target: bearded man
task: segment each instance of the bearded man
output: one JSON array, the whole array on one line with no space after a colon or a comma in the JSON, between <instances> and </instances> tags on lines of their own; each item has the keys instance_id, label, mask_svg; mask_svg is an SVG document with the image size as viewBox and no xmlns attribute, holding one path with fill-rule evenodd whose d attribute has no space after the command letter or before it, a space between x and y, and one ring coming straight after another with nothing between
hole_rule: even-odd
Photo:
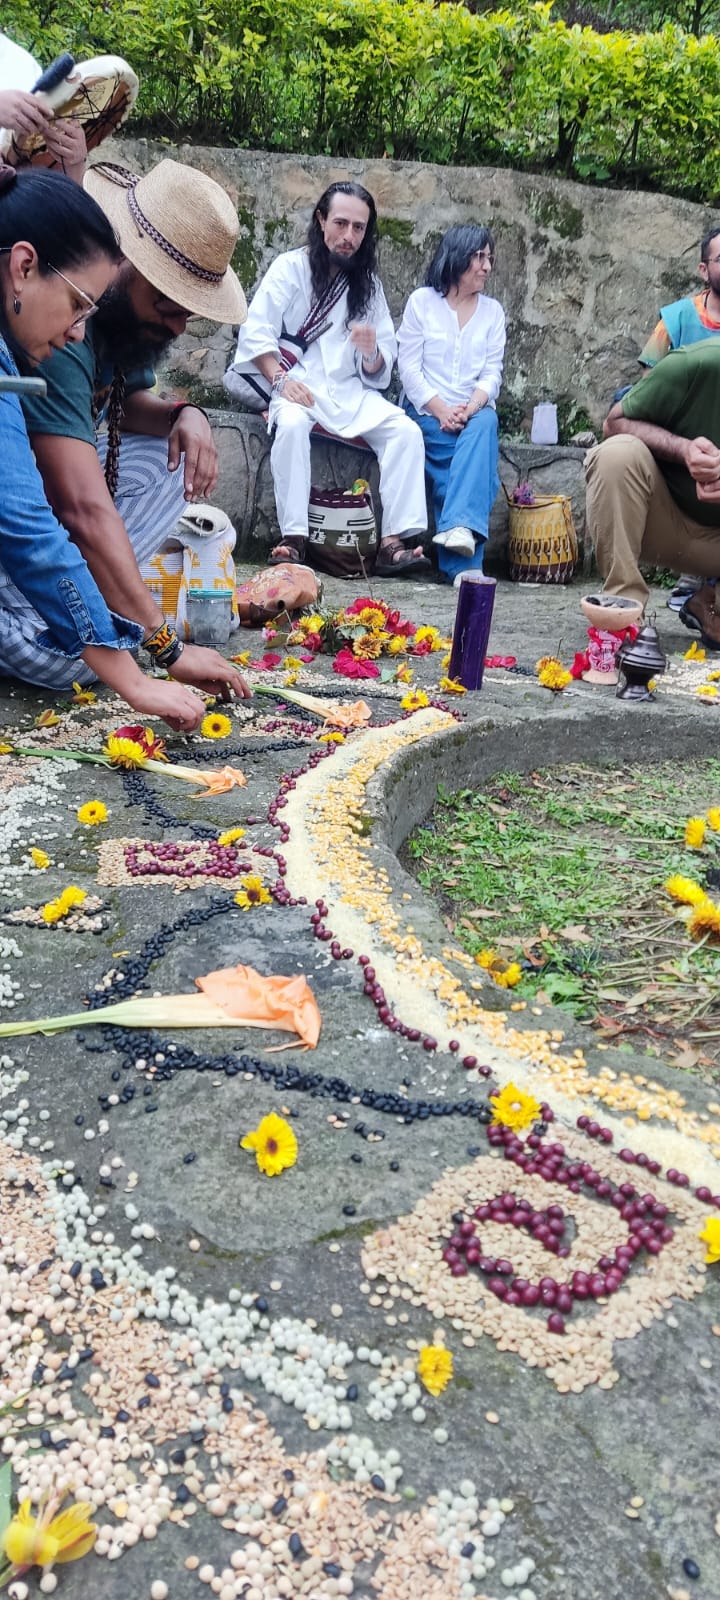
<instances>
[{"instance_id":1,"label":"bearded man","mask_svg":"<svg viewBox=\"0 0 720 1600\"><path fill-rule=\"evenodd\" d=\"M115 612L144 626L144 646L157 664L177 680L210 694L249 693L239 672L215 650L184 644L157 604L141 573L165 546L188 502L206 498L217 483L217 455L206 413L185 401L168 401L153 393L156 362L194 314L225 324L245 319L245 297L230 263L239 230L235 209L223 189L205 174L166 159L142 177L110 163L99 163L88 171L83 184L113 223L125 259L100 305L87 308L85 341L66 345L38 368L47 383L47 397L23 402L28 430L51 508L79 546L105 599ZM18 655L22 654L24 679L53 688L66 688L71 680L88 681L84 663L65 663L36 646L32 619L16 609ZM229 582L234 580L231 553L235 535L224 530Z\"/></svg>"},{"instance_id":2,"label":"bearded man","mask_svg":"<svg viewBox=\"0 0 720 1600\"><path fill-rule=\"evenodd\" d=\"M228 393L257 409L269 408L268 425L273 437L271 464L281 541L272 551L271 562L302 561L308 534L308 505L311 487L310 434L317 423L325 433L349 441L361 436L378 456L383 517L376 576L397 577L429 572L431 565L417 539L427 526L423 438L418 426L379 392L388 386L397 349L394 328L376 268L377 212L372 194L355 182L333 182L314 208L305 246L277 257L260 283L239 336L235 359L224 380Z\"/></svg>"}]
</instances>

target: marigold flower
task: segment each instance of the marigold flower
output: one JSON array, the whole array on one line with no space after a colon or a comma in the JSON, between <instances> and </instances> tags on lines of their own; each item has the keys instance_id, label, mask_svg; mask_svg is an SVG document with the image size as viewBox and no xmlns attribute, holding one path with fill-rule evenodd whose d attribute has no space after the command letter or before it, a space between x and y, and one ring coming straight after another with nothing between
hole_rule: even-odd
<instances>
[{"instance_id":1,"label":"marigold flower","mask_svg":"<svg viewBox=\"0 0 720 1600\"><path fill-rule=\"evenodd\" d=\"M84 688L77 682L73 680L72 687L74 691L72 704L79 705L89 705L95 703L97 697L95 692L90 689Z\"/></svg>"},{"instance_id":2,"label":"marigold flower","mask_svg":"<svg viewBox=\"0 0 720 1600\"><path fill-rule=\"evenodd\" d=\"M222 713L213 712L204 717L200 726L200 733L202 737L210 739L219 739L228 737L232 730L232 720Z\"/></svg>"},{"instance_id":3,"label":"marigold flower","mask_svg":"<svg viewBox=\"0 0 720 1600\"><path fill-rule=\"evenodd\" d=\"M543 686L556 693L561 692L572 680L572 674L562 664L559 660L548 658L545 665L540 667L537 674L539 683Z\"/></svg>"},{"instance_id":4,"label":"marigold flower","mask_svg":"<svg viewBox=\"0 0 720 1600\"><path fill-rule=\"evenodd\" d=\"M423 690L417 689L413 689L401 698L400 703L401 709L405 711L415 711L423 708L429 706L429 697Z\"/></svg>"},{"instance_id":5,"label":"marigold flower","mask_svg":"<svg viewBox=\"0 0 720 1600\"><path fill-rule=\"evenodd\" d=\"M418 1359L417 1372L421 1381L430 1394L437 1397L445 1390L453 1375L453 1354L441 1345L428 1345L421 1348Z\"/></svg>"},{"instance_id":6,"label":"marigold flower","mask_svg":"<svg viewBox=\"0 0 720 1600\"><path fill-rule=\"evenodd\" d=\"M712 831L716 831L720 832L720 806L709 809L706 815L707 822Z\"/></svg>"},{"instance_id":7,"label":"marigold flower","mask_svg":"<svg viewBox=\"0 0 720 1600\"><path fill-rule=\"evenodd\" d=\"M708 897L703 897L694 907L688 923L688 930L692 938L700 939L708 935L720 936L720 907Z\"/></svg>"},{"instance_id":8,"label":"marigold flower","mask_svg":"<svg viewBox=\"0 0 720 1600\"><path fill-rule=\"evenodd\" d=\"M234 844L245 836L245 830L241 827L236 827L224 831L218 837L218 843L222 846L228 846Z\"/></svg>"},{"instance_id":9,"label":"marigold flower","mask_svg":"<svg viewBox=\"0 0 720 1600\"><path fill-rule=\"evenodd\" d=\"M42 870L46 869L50 864L50 858L45 851L37 847L31 847L30 853L33 864L37 869Z\"/></svg>"},{"instance_id":10,"label":"marigold flower","mask_svg":"<svg viewBox=\"0 0 720 1600\"><path fill-rule=\"evenodd\" d=\"M380 631L385 628L386 620L385 610L377 606L371 605L364 607L353 617L353 621L358 621L369 631Z\"/></svg>"},{"instance_id":11,"label":"marigold flower","mask_svg":"<svg viewBox=\"0 0 720 1600\"><path fill-rule=\"evenodd\" d=\"M260 875L252 874L241 879L241 888L234 896L235 903L244 910L271 903L271 895L264 886Z\"/></svg>"},{"instance_id":12,"label":"marigold flower","mask_svg":"<svg viewBox=\"0 0 720 1600\"><path fill-rule=\"evenodd\" d=\"M106 823L108 815L107 807L101 801L88 801L77 810L77 820L84 825L93 826Z\"/></svg>"},{"instance_id":13,"label":"marigold flower","mask_svg":"<svg viewBox=\"0 0 720 1600\"><path fill-rule=\"evenodd\" d=\"M271 1177L296 1164L298 1152L298 1144L296 1136L290 1124L283 1118L272 1112L262 1119L257 1128L246 1135L240 1141L241 1148L254 1151L258 1168L264 1174Z\"/></svg>"},{"instance_id":14,"label":"marigold flower","mask_svg":"<svg viewBox=\"0 0 720 1600\"><path fill-rule=\"evenodd\" d=\"M705 840L706 826L705 819L698 816L688 818L686 823L685 832L685 843L688 848L699 849L703 847Z\"/></svg>"},{"instance_id":15,"label":"marigold flower","mask_svg":"<svg viewBox=\"0 0 720 1600\"><path fill-rule=\"evenodd\" d=\"M382 653L382 641L377 637L367 633L354 639L352 646L353 655L362 660L377 659Z\"/></svg>"},{"instance_id":16,"label":"marigold flower","mask_svg":"<svg viewBox=\"0 0 720 1600\"><path fill-rule=\"evenodd\" d=\"M462 695L466 692L466 688L458 680L442 675L439 686L441 691L447 694L455 694Z\"/></svg>"},{"instance_id":17,"label":"marigold flower","mask_svg":"<svg viewBox=\"0 0 720 1600\"><path fill-rule=\"evenodd\" d=\"M96 1526L88 1520L93 1508L89 1503L74 1503L53 1517L49 1505L36 1517L32 1515L32 1501L28 1497L20 1506L18 1513L13 1517L5 1530L2 1540L3 1552L18 1574L35 1565L46 1567L79 1559L93 1548L97 1534Z\"/></svg>"},{"instance_id":18,"label":"marigold flower","mask_svg":"<svg viewBox=\"0 0 720 1600\"><path fill-rule=\"evenodd\" d=\"M720 1261L720 1219L712 1217L706 1221L705 1226L698 1236L708 1246L705 1259L707 1264L713 1264Z\"/></svg>"},{"instance_id":19,"label":"marigold flower","mask_svg":"<svg viewBox=\"0 0 720 1600\"><path fill-rule=\"evenodd\" d=\"M707 898L706 891L693 880L679 874L675 874L667 879L664 886L667 893L674 899L680 903L688 905L695 905Z\"/></svg>"},{"instance_id":20,"label":"marigold flower","mask_svg":"<svg viewBox=\"0 0 720 1600\"><path fill-rule=\"evenodd\" d=\"M541 1117L541 1105L534 1097L525 1093L509 1082L499 1093L490 1096L493 1112L493 1122L521 1132Z\"/></svg>"},{"instance_id":21,"label":"marigold flower","mask_svg":"<svg viewBox=\"0 0 720 1600\"><path fill-rule=\"evenodd\" d=\"M147 758L147 753L144 747L138 740L111 734L107 739L103 753L108 756L112 765L129 769L144 765Z\"/></svg>"}]
</instances>

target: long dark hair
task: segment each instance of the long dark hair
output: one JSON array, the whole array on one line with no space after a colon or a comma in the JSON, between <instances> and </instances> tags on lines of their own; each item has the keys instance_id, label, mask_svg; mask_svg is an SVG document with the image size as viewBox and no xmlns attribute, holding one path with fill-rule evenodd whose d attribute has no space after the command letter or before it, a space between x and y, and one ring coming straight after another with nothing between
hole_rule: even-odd
<instances>
[{"instance_id":1,"label":"long dark hair","mask_svg":"<svg viewBox=\"0 0 720 1600\"><path fill-rule=\"evenodd\" d=\"M471 259L479 251L489 249L494 259L495 251L495 240L489 228L478 224L456 224L446 231L437 247L428 268L425 283L443 296L457 286L460 278L469 267Z\"/></svg>"},{"instance_id":2,"label":"long dark hair","mask_svg":"<svg viewBox=\"0 0 720 1600\"><path fill-rule=\"evenodd\" d=\"M40 275L50 276L51 265L59 270L71 269L96 256L105 256L114 262L121 259L118 242L110 222L96 201L67 176L39 170L17 172L0 164L0 251L7 250L19 242L27 242L37 251ZM0 294L0 331L16 358L24 353L18 347L17 333L11 326Z\"/></svg>"},{"instance_id":3,"label":"long dark hair","mask_svg":"<svg viewBox=\"0 0 720 1600\"><path fill-rule=\"evenodd\" d=\"M313 291L317 299L327 288L330 280L328 252L318 220L317 213L326 221L333 197L338 194L356 198L369 208L369 220L362 244L345 269L348 279L348 322L362 318L368 310L375 291L377 235L377 209L372 195L360 184L346 181L332 183L322 195L314 210L307 236L307 242Z\"/></svg>"}]
</instances>

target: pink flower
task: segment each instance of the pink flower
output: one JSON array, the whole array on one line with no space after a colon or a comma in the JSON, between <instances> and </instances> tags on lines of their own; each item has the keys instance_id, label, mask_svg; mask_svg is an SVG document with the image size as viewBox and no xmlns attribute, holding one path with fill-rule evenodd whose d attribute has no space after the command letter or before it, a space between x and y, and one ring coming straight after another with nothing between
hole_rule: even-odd
<instances>
[{"instance_id":1,"label":"pink flower","mask_svg":"<svg viewBox=\"0 0 720 1600\"><path fill-rule=\"evenodd\" d=\"M273 670L280 665L282 658L280 654L266 653L263 657L255 661L250 661L249 666L257 670L265 670L269 671Z\"/></svg>"},{"instance_id":2,"label":"pink flower","mask_svg":"<svg viewBox=\"0 0 720 1600\"><path fill-rule=\"evenodd\" d=\"M493 655L485 658L485 666L489 668L504 668L509 669L514 668L517 664L517 657L510 655L506 656L500 655Z\"/></svg>"},{"instance_id":3,"label":"pink flower","mask_svg":"<svg viewBox=\"0 0 720 1600\"><path fill-rule=\"evenodd\" d=\"M310 631L304 635L304 643L307 649L315 653L321 652L323 648L323 639L321 634Z\"/></svg>"},{"instance_id":4,"label":"pink flower","mask_svg":"<svg viewBox=\"0 0 720 1600\"><path fill-rule=\"evenodd\" d=\"M422 656L426 655L432 651L432 641L428 638L423 638L420 642L412 646L411 653L415 656Z\"/></svg>"},{"instance_id":5,"label":"pink flower","mask_svg":"<svg viewBox=\"0 0 720 1600\"><path fill-rule=\"evenodd\" d=\"M350 649L346 647L337 653L332 663L334 672L353 679L368 678L378 678L381 673L375 661L356 658Z\"/></svg>"}]
</instances>

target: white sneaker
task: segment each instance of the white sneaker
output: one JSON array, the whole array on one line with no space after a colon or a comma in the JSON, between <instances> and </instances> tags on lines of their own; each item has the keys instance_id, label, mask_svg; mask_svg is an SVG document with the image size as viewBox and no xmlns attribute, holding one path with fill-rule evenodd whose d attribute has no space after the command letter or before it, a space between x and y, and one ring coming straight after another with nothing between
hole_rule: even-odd
<instances>
[{"instance_id":1,"label":"white sneaker","mask_svg":"<svg viewBox=\"0 0 720 1600\"><path fill-rule=\"evenodd\" d=\"M470 568L458 573L453 580L453 588L460 589L461 580L466 576L475 576L479 575L479 568Z\"/></svg>"},{"instance_id":2,"label":"white sneaker","mask_svg":"<svg viewBox=\"0 0 720 1600\"><path fill-rule=\"evenodd\" d=\"M432 542L445 548L470 555L474 554L475 546L474 535L470 529L462 525L458 525L442 532L435 534Z\"/></svg>"}]
</instances>

